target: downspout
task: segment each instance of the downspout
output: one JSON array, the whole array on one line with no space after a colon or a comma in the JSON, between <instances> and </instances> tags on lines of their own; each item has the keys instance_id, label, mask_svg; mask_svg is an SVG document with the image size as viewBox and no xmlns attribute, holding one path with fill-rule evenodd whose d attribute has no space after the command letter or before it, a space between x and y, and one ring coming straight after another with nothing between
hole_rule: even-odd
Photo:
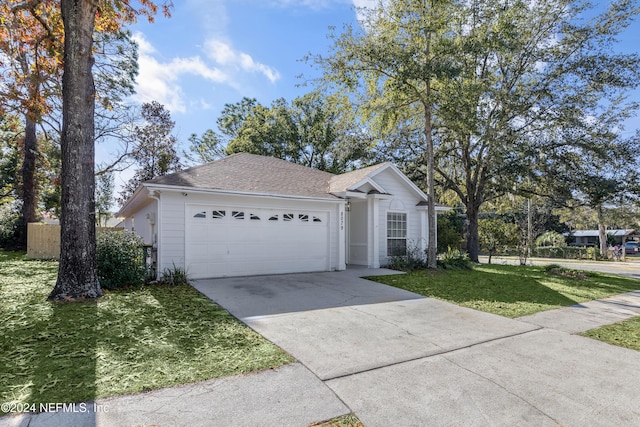
<instances>
[{"instance_id":1,"label":"downspout","mask_svg":"<svg viewBox=\"0 0 640 427\"><path fill-rule=\"evenodd\" d=\"M161 226L162 222L161 217L161 204L160 193L157 189L149 192L149 196L148 197L157 201L155 230L156 230L155 236L152 234L152 252L155 248L156 252L156 270L155 272L156 280L160 280L160 269L161 251L162 245L160 244L161 240Z\"/></svg>"}]
</instances>

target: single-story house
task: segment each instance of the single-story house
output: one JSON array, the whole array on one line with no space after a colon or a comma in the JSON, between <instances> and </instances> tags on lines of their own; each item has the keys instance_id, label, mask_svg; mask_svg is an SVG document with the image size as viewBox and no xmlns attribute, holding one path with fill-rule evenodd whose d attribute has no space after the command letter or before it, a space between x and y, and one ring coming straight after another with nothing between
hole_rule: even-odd
<instances>
[{"instance_id":1,"label":"single-story house","mask_svg":"<svg viewBox=\"0 0 640 427\"><path fill-rule=\"evenodd\" d=\"M375 268L386 264L391 255L404 253L410 244L425 250L427 242L427 196L396 167L388 162L337 175L270 157L239 153L202 165L144 182L118 212L126 228L139 234L145 243L153 246L158 275L174 266L185 268L191 279L300 272L344 270L348 263ZM437 210L448 209L438 205Z\"/></svg>"},{"instance_id":2,"label":"single-story house","mask_svg":"<svg viewBox=\"0 0 640 427\"><path fill-rule=\"evenodd\" d=\"M580 246L597 246L599 241L599 230L576 230L570 233L564 233L565 235L570 237L574 240L569 244ZM633 229L612 229L606 231L607 236L612 236L614 243L621 244L623 240L628 241L634 240L634 237L637 237L638 233Z\"/></svg>"}]
</instances>

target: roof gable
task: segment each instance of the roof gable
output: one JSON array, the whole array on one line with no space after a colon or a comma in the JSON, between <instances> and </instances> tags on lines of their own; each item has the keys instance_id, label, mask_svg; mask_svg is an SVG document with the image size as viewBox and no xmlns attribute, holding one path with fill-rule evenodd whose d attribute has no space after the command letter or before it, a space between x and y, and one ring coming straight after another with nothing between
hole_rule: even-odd
<instances>
[{"instance_id":1,"label":"roof gable","mask_svg":"<svg viewBox=\"0 0 640 427\"><path fill-rule=\"evenodd\" d=\"M382 163L338 175L334 175L329 182L329 191L333 193L338 193L350 190L355 190L366 182L372 173L381 169L390 166L389 162Z\"/></svg>"}]
</instances>

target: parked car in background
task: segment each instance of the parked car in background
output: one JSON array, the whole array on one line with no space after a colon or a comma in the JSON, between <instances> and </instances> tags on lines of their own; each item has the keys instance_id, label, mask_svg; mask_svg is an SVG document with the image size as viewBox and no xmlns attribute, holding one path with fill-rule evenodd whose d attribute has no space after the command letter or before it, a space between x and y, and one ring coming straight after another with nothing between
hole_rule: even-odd
<instances>
[{"instance_id":1,"label":"parked car in background","mask_svg":"<svg viewBox=\"0 0 640 427\"><path fill-rule=\"evenodd\" d=\"M638 242L634 241L629 241L625 243L625 254L628 255L633 255L638 254L639 250L639 246Z\"/></svg>"}]
</instances>

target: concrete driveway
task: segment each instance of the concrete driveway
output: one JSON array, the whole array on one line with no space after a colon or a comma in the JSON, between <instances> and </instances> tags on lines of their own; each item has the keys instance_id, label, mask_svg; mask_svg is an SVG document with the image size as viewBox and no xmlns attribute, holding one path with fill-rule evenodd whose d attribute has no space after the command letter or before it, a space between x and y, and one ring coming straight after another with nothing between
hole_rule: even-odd
<instances>
[{"instance_id":1,"label":"concrete driveway","mask_svg":"<svg viewBox=\"0 0 640 427\"><path fill-rule=\"evenodd\" d=\"M516 322L497 316L460 307L399 289L360 278L367 274L398 274L390 270L351 269L338 272L201 280L194 283L195 288L221 305L252 328L291 354L324 381L331 379L442 353L538 329L538 325Z\"/></svg>"},{"instance_id":2,"label":"concrete driveway","mask_svg":"<svg viewBox=\"0 0 640 427\"><path fill-rule=\"evenodd\" d=\"M509 425L640 425L640 382L636 380L640 371L640 352L619 348L552 328L475 311L361 279L359 275L391 273L384 270L349 270L342 272L205 280L194 283L195 287L298 359L330 388L368 426L476 425L480 426Z\"/></svg>"}]
</instances>

